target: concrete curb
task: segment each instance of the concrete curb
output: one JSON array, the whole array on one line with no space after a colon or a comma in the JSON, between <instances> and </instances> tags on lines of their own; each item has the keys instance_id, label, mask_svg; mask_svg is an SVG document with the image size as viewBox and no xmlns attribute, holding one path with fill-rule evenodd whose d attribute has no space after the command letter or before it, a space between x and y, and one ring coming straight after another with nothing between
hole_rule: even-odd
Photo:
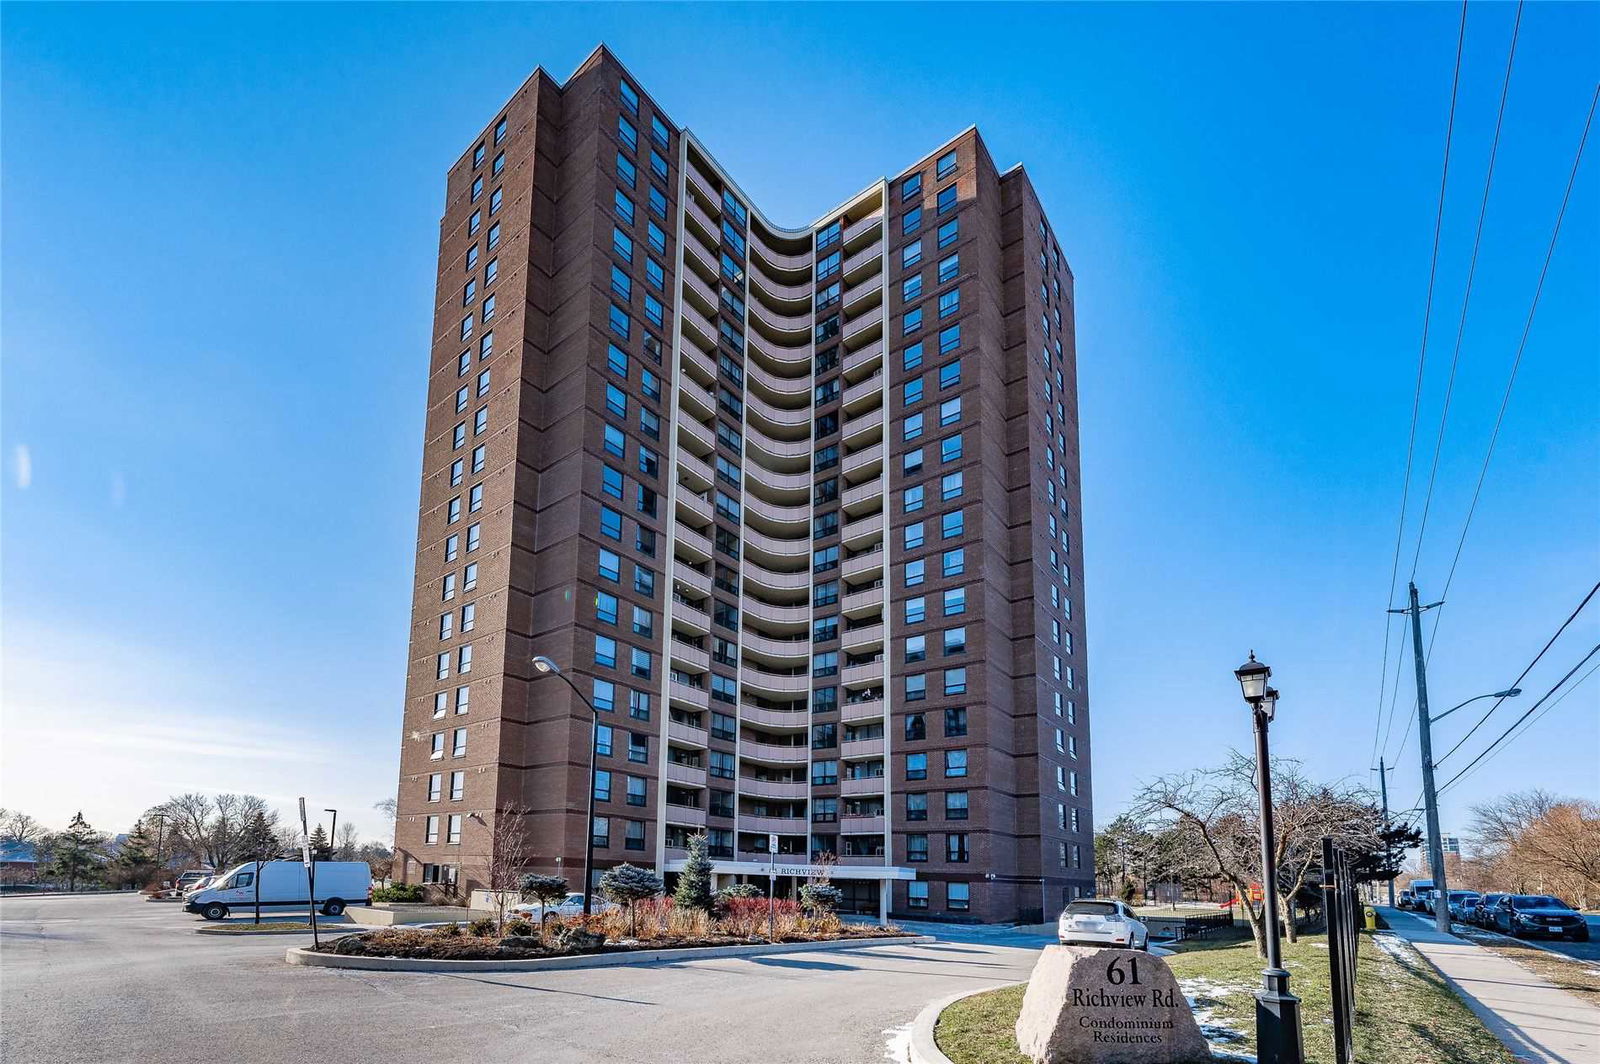
<instances>
[{"instance_id":1,"label":"concrete curb","mask_svg":"<svg viewBox=\"0 0 1600 1064\"><path fill-rule=\"evenodd\" d=\"M656 950L643 950L524 960L442 960L353 956L313 952L299 947L289 949L284 957L292 965L379 971L451 973L496 972L534 972L635 965L690 960L757 956L801 952L829 951L930 943L936 941L932 936L898 936L879 938L787 943L700 947Z\"/></svg>"},{"instance_id":2,"label":"concrete curb","mask_svg":"<svg viewBox=\"0 0 1600 1064\"><path fill-rule=\"evenodd\" d=\"M940 1016L944 1010L957 1002L976 995L1012 986L1025 984L1012 982L991 985L950 995L932 1002L921 1010L913 1022L910 1037L910 1054L911 1064L954 1064L948 1057L939 1050L935 1038L935 1030Z\"/></svg>"},{"instance_id":3,"label":"concrete curb","mask_svg":"<svg viewBox=\"0 0 1600 1064\"><path fill-rule=\"evenodd\" d=\"M213 926L204 926L193 929L195 934L239 938L248 938L275 935L308 935L312 933L310 928L265 930L259 931L235 931ZM350 924L340 924L329 927L319 925L319 931L323 934L342 935L349 932Z\"/></svg>"},{"instance_id":4,"label":"concrete curb","mask_svg":"<svg viewBox=\"0 0 1600 1064\"><path fill-rule=\"evenodd\" d=\"M1588 965L1593 965L1595 962L1572 956L1554 949L1549 945L1530 938L1518 938L1493 929L1479 927L1475 925L1468 925L1472 930L1495 936L1516 944L1530 946L1573 963ZM1470 936L1457 935L1468 941L1472 941Z\"/></svg>"}]
</instances>

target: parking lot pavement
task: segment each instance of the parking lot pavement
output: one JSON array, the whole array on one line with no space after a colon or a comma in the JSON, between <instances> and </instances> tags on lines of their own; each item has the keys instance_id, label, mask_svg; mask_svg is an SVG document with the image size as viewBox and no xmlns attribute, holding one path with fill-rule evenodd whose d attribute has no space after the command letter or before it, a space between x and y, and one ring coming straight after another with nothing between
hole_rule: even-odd
<instances>
[{"instance_id":1,"label":"parking lot pavement","mask_svg":"<svg viewBox=\"0 0 1600 1064\"><path fill-rule=\"evenodd\" d=\"M315 1060L385 1064L397 1059L526 1061L553 1064L615 1060L667 1064L693 1059L781 1064L857 1064L884 1060L886 1041L929 1001L958 991L1027 979L1038 947L983 941L988 929L930 944L541 973L434 974L365 972L287 966L282 956L298 937L238 938L189 934L199 920L174 907L124 898L0 899L0 979L5 985L6 1018L0 1033L0 1057L9 1062L59 1061L263 1064Z\"/></svg>"}]
</instances>

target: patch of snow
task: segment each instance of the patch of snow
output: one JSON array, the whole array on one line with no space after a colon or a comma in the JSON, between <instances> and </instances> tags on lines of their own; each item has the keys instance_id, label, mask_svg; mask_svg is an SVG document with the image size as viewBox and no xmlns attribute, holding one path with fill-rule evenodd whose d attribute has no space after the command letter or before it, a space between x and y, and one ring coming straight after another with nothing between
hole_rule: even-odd
<instances>
[{"instance_id":1,"label":"patch of snow","mask_svg":"<svg viewBox=\"0 0 1600 1064\"><path fill-rule=\"evenodd\" d=\"M886 1037L886 1044L883 1059L894 1064L911 1064L911 1033L913 1024L908 1023L901 1026L887 1029L882 1032Z\"/></svg>"},{"instance_id":2,"label":"patch of snow","mask_svg":"<svg viewBox=\"0 0 1600 1064\"><path fill-rule=\"evenodd\" d=\"M1252 989L1248 984L1222 983L1201 976L1178 980L1179 986L1192 1010L1201 1033L1211 1045L1214 1058L1236 1061L1248 1061L1254 1064L1255 1058L1232 1053L1219 1047L1246 1039L1244 1033L1220 1021L1213 1011L1218 999L1238 993L1250 993Z\"/></svg>"}]
</instances>

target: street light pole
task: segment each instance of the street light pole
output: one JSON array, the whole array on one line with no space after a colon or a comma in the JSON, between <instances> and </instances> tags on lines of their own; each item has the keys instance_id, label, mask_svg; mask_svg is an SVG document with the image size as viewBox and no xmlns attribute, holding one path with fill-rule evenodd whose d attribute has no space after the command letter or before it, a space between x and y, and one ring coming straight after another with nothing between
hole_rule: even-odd
<instances>
[{"instance_id":1,"label":"street light pole","mask_svg":"<svg viewBox=\"0 0 1600 1064\"><path fill-rule=\"evenodd\" d=\"M1384 758L1380 757L1379 771L1382 808L1382 824L1386 836L1385 845L1385 861L1386 871L1392 871L1388 866L1393 855L1391 846L1388 840L1387 834L1390 829L1389 810L1387 795L1387 773L1390 769L1386 767ZM1396 904L1395 887L1394 882L1395 876L1391 875L1387 883L1388 904L1392 909Z\"/></svg>"},{"instance_id":2,"label":"street light pole","mask_svg":"<svg viewBox=\"0 0 1600 1064\"><path fill-rule=\"evenodd\" d=\"M584 828L586 847L583 893L583 914L588 917L592 910L592 890L594 851L594 824L596 772L596 742L599 723L598 711L591 701L555 663L552 659L538 654L531 661L537 671L556 675L562 679L591 712L592 725L589 743L589 772L586 822Z\"/></svg>"},{"instance_id":3,"label":"street light pole","mask_svg":"<svg viewBox=\"0 0 1600 1064\"><path fill-rule=\"evenodd\" d=\"M1429 861L1433 884L1434 915L1437 930L1449 934L1450 928L1446 874L1444 865L1435 787L1426 675L1426 663L1420 623L1422 613L1443 603L1438 602L1425 606L1420 606L1418 592L1414 583L1409 583L1409 606L1402 610L1392 610L1388 612L1406 614L1410 617L1413 637L1413 656L1417 693L1418 728Z\"/></svg>"},{"instance_id":4,"label":"street light pole","mask_svg":"<svg viewBox=\"0 0 1600 1064\"><path fill-rule=\"evenodd\" d=\"M337 822L338 810L325 807L325 811L332 814L329 841L328 840L330 858L336 857L337 835Z\"/></svg>"},{"instance_id":5,"label":"street light pole","mask_svg":"<svg viewBox=\"0 0 1600 1064\"><path fill-rule=\"evenodd\" d=\"M1249 660L1234 672L1252 712L1256 753L1261 835L1263 915L1267 954L1262 990L1256 994L1257 1058L1260 1064L1302 1064L1304 1058L1300 1017L1300 999L1289 991L1290 973L1282 966L1277 905L1277 878L1268 728L1275 713L1278 692L1266 684L1272 672L1269 667L1256 661L1252 650Z\"/></svg>"}]
</instances>

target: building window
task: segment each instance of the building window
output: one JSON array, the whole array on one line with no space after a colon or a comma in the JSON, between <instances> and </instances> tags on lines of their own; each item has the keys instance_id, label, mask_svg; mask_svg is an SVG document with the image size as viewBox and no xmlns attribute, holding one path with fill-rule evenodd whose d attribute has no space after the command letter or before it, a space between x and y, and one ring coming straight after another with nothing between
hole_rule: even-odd
<instances>
[{"instance_id":1,"label":"building window","mask_svg":"<svg viewBox=\"0 0 1600 1064\"><path fill-rule=\"evenodd\" d=\"M609 848L609 836L610 818L597 816L592 819L591 832L591 843L596 848Z\"/></svg>"},{"instance_id":2,"label":"building window","mask_svg":"<svg viewBox=\"0 0 1600 1064\"><path fill-rule=\"evenodd\" d=\"M611 756L613 752L613 731L610 725L600 724L594 727L594 743L595 753L599 756Z\"/></svg>"},{"instance_id":3,"label":"building window","mask_svg":"<svg viewBox=\"0 0 1600 1064\"><path fill-rule=\"evenodd\" d=\"M625 824L625 840L624 845L625 849L640 851L645 850L646 840L646 829L643 821L627 820Z\"/></svg>"},{"instance_id":4,"label":"building window","mask_svg":"<svg viewBox=\"0 0 1600 1064\"><path fill-rule=\"evenodd\" d=\"M927 753L922 753L907 754L906 767L906 780L927 780Z\"/></svg>"},{"instance_id":5,"label":"building window","mask_svg":"<svg viewBox=\"0 0 1600 1064\"><path fill-rule=\"evenodd\" d=\"M967 693L967 671L965 667L960 667L943 670L943 691L945 695L958 695Z\"/></svg>"},{"instance_id":6,"label":"building window","mask_svg":"<svg viewBox=\"0 0 1600 1064\"><path fill-rule=\"evenodd\" d=\"M453 771L450 775L450 789L449 796L451 801L459 801L463 799L464 795L464 787L465 773L461 771Z\"/></svg>"},{"instance_id":7,"label":"building window","mask_svg":"<svg viewBox=\"0 0 1600 1064\"><path fill-rule=\"evenodd\" d=\"M958 750L948 750L944 752L944 774L946 778L958 778L967 776L968 764L968 752L964 749Z\"/></svg>"},{"instance_id":8,"label":"building window","mask_svg":"<svg viewBox=\"0 0 1600 1064\"><path fill-rule=\"evenodd\" d=\"M946 836L946 860L950 863L968 863L970 858L968 835L964 833L951 833Z\"/></svg>"},{"instance_id":9,"label":"building window","mask_svg":"<svg viewBox=\"0 0 1600 1064\"><path fill-rule=\"evenodd\" d=\"M954 210L957 205L957 187L953 184L940 190L936 197L936 213L942 215Z\"/></svg>"},{"instance_id":10,"label":"building window","mask_svg":"<svg viewBox=\"0 0 1600 1064\"><path fill-rule=\"evenodd\" d=\"M452 740L452 756L457 758L465 756L467 751L467 728L457 728L453 730Z\"/></svg>"},{"instance_id":11,"label":"building window","mask_svg":"<svg viewBox=\"0 0 1600 1064\"><path fill-rule=\"evenodd\" d=\"M912 881L907 883L907 903L909 909L927 909L929 904L929 883L925 881Z\"/></svg>"},{"instance_id":12,"label":"building window","mask_svg":"<svg viewBox=\"0 0 1600 1064\"><path fill-rule=\"evenodd\" d=\"M435 815L431 815L426 818L425 825L425 845L436 845L439 840L439 816Z\"/></svg>"},{"instance_id":13,"label":"building window","mask_svg":"<svg viewBox=\"0 0 1600 1064\"><path fill-rule=\"evenodd\" d=\"M951 911L970 911L970 885L963 882L949 882L947 886L947 908Z\"/></svg>"},{"instance_id":14,"label":"building window","mask_svg":"<svg viewBox=\"0 0 1600 1064\"><path fill-rule=\"evenodd\" d=\"M909 863L923 863L928 861L928 835L918 833L906 835L907 854L906 858Z\"/></svg>"},{"instance_id":15,"label":"building window","mask_svg":"<svg viewBox=\"0 0 1600 1064\"><path fill-rule=\"evenodd\" d=\"M950 820L967 820L969 815L969 797L967 791L946 791L945 796L945 819Z\"/></svg>"},{"instance_id":16,"label":"building window","mask_svg":"<svg viewBox=\"0 0 1600 1064\"><path fill-rule=\"evenodd\" d=\"M927 821L928 817L928 797L926 793L909 793L906 797L906 821L911 822Z\"/></svg>"},{"instance_id":17,"label":"building window","mask_svg":"<svg viewBox=\"0 0 1600 1064\"><path fill-rule=\"evenodd\" d=\"M957 168L958 157L956 149L952 149L939 157L936 164L936 179L942 179L954 173Z\"/></svg>"},{"instance_id":18,"label":"building window","mask_svg":"<svg viewBox=\"0 0 1600 1064\"><path fill-rule=\"evenodd\" d=\"M611 801L611 771L597 769L594 778L594 800L599 801Z\"/></svg>"}]
</instances>

